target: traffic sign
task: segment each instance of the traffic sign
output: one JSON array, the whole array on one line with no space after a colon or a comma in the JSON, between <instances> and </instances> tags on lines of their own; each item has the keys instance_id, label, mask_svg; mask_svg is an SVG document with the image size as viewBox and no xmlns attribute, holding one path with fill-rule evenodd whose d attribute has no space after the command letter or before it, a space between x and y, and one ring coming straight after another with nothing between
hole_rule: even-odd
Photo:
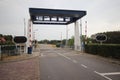
<instances>
[{"instance_id":1,"label":"traffic sign","mask_svg":"<svg viewBox=\"0 0 120 80\"><path fill-rule=\"evenodd\" d=\"M97 34L96 37L96 41L101 42L105 42L107 40L107 36L104 34Z\"/></svg>"},{"instance_id":2,"label":"traffic sign","mask_svg":"<svg viewBox=\"0 0 120 80\"><path fill-rule=\"evenodd\" d=\"M28 39L24 36L15 36L13 40L14 40L15 43L25 43L27 40Z\"/></svg>"}]
</instances>

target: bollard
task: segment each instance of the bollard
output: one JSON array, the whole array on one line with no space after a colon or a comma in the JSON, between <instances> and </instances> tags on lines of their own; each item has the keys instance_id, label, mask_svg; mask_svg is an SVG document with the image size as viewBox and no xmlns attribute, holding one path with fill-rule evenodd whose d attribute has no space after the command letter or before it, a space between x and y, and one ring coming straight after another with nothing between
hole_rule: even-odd
<instances>
[{"instance_id":1,"label":"bollard","mask_svg":"<svg viewBox=\"0 0 120 80\"><path fill-rule=\"evenodd\" d=\"M28 54L32 54L32 47L28 47Z\"/></svg>"}]
</instances>

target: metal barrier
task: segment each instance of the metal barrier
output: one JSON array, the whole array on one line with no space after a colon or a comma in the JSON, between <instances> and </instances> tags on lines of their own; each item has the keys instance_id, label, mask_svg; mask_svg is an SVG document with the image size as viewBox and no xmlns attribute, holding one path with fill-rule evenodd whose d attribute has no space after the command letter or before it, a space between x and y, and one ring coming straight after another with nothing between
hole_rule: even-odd
<instances>
[{"instance_id":1,"label":"metal barrier","mask_svg":"<svg viewBox=\"0 0 120 80\"><path fill-rule=\"evenodd\" d=\"M3 58L9 56L18 55L19 53L19 51L16 45L0 45L0 60L3 60Z\"/></svg>"}]
</instances>

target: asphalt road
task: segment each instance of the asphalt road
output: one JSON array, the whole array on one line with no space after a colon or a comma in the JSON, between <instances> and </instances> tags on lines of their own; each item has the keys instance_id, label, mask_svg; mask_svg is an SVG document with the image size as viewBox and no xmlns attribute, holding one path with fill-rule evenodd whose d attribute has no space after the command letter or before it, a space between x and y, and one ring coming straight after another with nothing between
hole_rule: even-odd
<instances>
[{"instance_id":1,"label":"asphalt road","mask_svg":"<svg viewBox=\"0 0 120 80\"><path fill-rule=\"evenodd\" d=\"M40 80L120 80L120 65L116 64L113 63L107 60L106 59L91 55L74 51L73 50L59 49L54 47L50 45L40 45L40 55L41 53L40 60Z\"/></svg>"}]
</instances>

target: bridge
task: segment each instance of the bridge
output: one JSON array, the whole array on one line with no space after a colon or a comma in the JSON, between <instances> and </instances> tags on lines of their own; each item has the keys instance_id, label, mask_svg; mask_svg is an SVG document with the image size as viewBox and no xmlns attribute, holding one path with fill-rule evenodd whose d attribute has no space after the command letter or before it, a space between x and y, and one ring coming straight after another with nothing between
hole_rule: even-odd
<instances>
[{"instance_id":1,"label":"bridge","mask_svg":"<svg viewBox=\"0 0 120 80\"><path fill-rule=\"evenodd\" d=\"M31 28L32 24L42 24L57 25L68 25L72 23L76 24L75 25L75 28L74 29L75 33L74 38L75 36L74 40L75 38L74 43L74 47L75 47L74 49L78 51L81 51L82 49L82 45L80 37L82 35L79 35L79 19L80 19L84 16L86 15L86 11L72 10L65 10L55 9L51 9L35 8L29 8L30 17L28 29L29 31L28 35L29 47L31 44L32 39L31 35L32 33L31 29L32 30Z\"/></svg>"}]
</instances>

